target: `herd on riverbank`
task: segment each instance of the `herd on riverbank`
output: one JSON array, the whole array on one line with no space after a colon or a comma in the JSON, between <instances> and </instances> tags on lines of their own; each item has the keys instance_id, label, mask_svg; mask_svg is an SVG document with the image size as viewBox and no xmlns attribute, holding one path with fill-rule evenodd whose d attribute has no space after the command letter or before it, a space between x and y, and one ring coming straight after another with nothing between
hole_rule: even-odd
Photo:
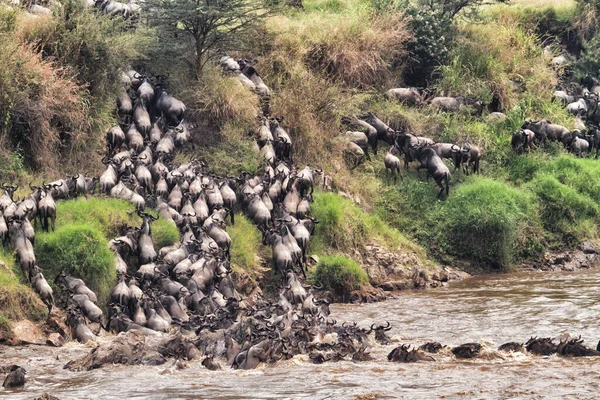
<instances>
[{"instance_id":1,"label":"herd on riverbank","mask_svg":"<svg viewBox=\"0 0 600 400\"><path fill-rule=\"evenodd\" d=\"M123 235L112 240L109 245L114 252L119 279L110 296L107 321L97 303L97 297L82 280L61 273L54 282L62 289L71 337L83 342L98 340L94 330L102 328L113 333L129 332L126 336L104 341L84 359L68 364L71 369L84 369L104 363L162 363L168 356L192 360L204 354L203 364L210 369L221 369L219 358L234 368L253 369L263 362L271 363L305 353L315 363L345 359L360 361L370 360L371 334L381 346L393 343L386 333L391 325L373 325L369 330L347 322L341 325L329 318L329 300L316 297L317 288L305 286L298 274L303 274L310 237L316 221L310 217L310 198L315 181L312 168L297 171L291 162L291 140L277 120L265 114L257 130L257 139L267 162L264 171L257 175L243 174L239 177L222 177L211 173L207 164L198 161L176 166L172 161L176 150L191 138L184 116L185 106L161 90L161 83L131 71L123 75L126 89L118 99L121 126L112 128L107 136L106 172L98 180L103 193L130 201L143 221L140 228L129 227ZM275 272L279 272L285 284L274 300L263 299L258 288L243 300L230 277L229 251L231 240L226 233L227 219L234 223L233 210L239 198L242 208L262 232L264 241L272 247ZM512 343L501 346L500 350L523 351L538 355L595 356L600 353L584 346L580 340L570 338L558 341L534 338L524 344ZM92 194L96 180L78 175L33 188L41 198ZM181 243L155 251L152 241L152 222L160 217L173 221L181 231ZM402 344L391 351L387 360L397 362L434 361L430 354L444 349L439 343L428 343L416 349ZM152 353L145 358L138 355L123 356L125 346L118 346L119 340L144 342ZM456 358L476 358L482 350L481 344L468 343L449 349ZM28 217L56 215L33 214L34 207L23 206L23 217L13 215L8 218L13 231L21 232ZM20 260L25 276L41 275L35 261ZM292 228L297 226L309 233L298 240ZM160 216L143 211L146 205L154 207ZM42 229L51 229L53 225L42 218ZM15 236L25 243L28 239L23 232ZM45 296L50 309L53 296Z\"/></svg>"},{"instance_id":2,"label":"herd on riverbank","mask_svg":"<svg viewBox=\"0 0 600 400\"><path fill-rule=\"evenodd\" d=\"M173 162L176 151L191 140L192 130L184 121L185 105L162 90L162 83L129 70L124 76L125 91L119 96L118 107L122 124L111 129L107 136L106 172L97 178L75 175L38 187L32 186L33 193L20 203L12 200L15 187L4 185L9 202L3 209L6 224L3 239L13 242L24 274L51 310L55 295L36 263L33 248L35 233L31 222L38 218L43 230L53 229L56 212L55 200L72 196L94 194L97 181L103 193L130 201L143 222L139 228L130 227L109 243L115 255L119 280L111 294L107 320L97 303L97 297L82 280L62 274L54 281L62 290L72 336L82 342L96 341L96 324L114 333L136 331L148 336L162 337L158 332L183 332L183 336L160 343L166 355L191 359L205 353L206 367L217 368L214 357L226 356L228 365L245 369L254 368L261 362L271 362L305 353L315 362L349 358L359 361L368 358L369 335L374 333L376 342L384 341L386 326L372 326L369 331L352 324L339 325L327 319L329 300L316 297L317 288L304 285L300 275L304 274L311 237L318 222L310 216L312 190L322 172L319 168L298 169L292 164L293 144L280 119L263 112L256 137L266 164L264 171L255 175L221 176L211 173L210 166L197 160L177 166ZM482 151L467 141L461 145L434 142L407 132L394 132L373 114L349 120L368 132L352 132L348 153L359 157L356 165L369 154L366 147L383 139L391 145L384 161L395 177L400 170L399 154L405 154L405 165L417 160L448 195L450 173L442 158L452 159L456 169L465 164L468 171L478 172ZM230 275L229 252L232 240L227 233L228 218L234 224L234 208L240 206L263 233L263 241L271 246L275 269L286 283L275 300L262 299L258 288L244 300L237 292ZM160 217L176 224L181 231L182 241L171 247L156 250L152 242L152 222L158 217L145 210L146 205L154 208ZM262 97L270 97L270 91L252 66L227 58L222 60L227 70ZM534 354L537 345L563 355L598 355L575 339L557 344L546 338L527 343ZM402 345L393 350L387 359L404 362L427 360L421 351ZM477 355L482 347L477 344L464 344L451 351L459 358ZM540 128L526 148L537 138L564 141Z\"/></svg>"}]
</instances>

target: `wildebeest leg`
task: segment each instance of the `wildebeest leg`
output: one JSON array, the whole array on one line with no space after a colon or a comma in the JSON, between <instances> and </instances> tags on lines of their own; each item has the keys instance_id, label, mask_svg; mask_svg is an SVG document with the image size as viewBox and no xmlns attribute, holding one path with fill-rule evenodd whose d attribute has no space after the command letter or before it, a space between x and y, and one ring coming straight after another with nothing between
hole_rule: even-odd
<instances>
[{"instance_id":1,"label":"wildebeest leg","mask_svg":"<svg viewBox=\"0 0 600 400\"><path fill-rule=\"evenodd\" d=\"M446 184L446 196L450 195L449 194L449 175L447 172L444 177Z\"/></svg>"},{"instance_id":2,"label":"wildebeest leg","mask_svg":"<svg viewBox=\"0 0 600 400\"><path fill-rule=\"evenodd\" d=\"M445 188L444 187L441 176L438 180L437 178L436 181L437 184L440 188L440 190L438 194L437 198L439 198L441 197L443 193Z\"/></svg>"},{"instance_id":3,"label":"wildebeest leg","mask_svg":"<svg viewBox=\"0 0 600 400\"><path fill-rule=\"evenodd\" d=\"M419 179L421 179L420 174L420 170L423 168L425 168L421 165L417 167L417 175Z\"/></svg>"}]
</instances>

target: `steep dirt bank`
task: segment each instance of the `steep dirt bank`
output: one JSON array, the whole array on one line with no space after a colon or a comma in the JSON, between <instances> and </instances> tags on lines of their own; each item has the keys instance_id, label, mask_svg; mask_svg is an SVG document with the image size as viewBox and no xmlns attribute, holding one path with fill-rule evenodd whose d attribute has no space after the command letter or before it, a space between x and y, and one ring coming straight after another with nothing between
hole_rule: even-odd
<instances>
[{"instance_id":1,"label":"steep dirt bank","mask_svg":"<svg viewBox=\"0 0 600 400\"><path fill-rule=\"evenodd\" d=\"M539 260L521 264L521 269L525 271L537 270L542 271L576 271L582 269L588 269L600 267L600 246L590 241L585 241L576 250L546 252Z\"/></svg>"}]
</instances>

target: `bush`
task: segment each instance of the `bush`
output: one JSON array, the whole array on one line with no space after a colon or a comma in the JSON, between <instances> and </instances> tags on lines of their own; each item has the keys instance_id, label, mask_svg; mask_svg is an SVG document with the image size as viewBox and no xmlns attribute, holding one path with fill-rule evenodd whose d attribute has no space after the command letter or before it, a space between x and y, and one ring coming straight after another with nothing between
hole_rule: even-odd
<instances>
[{"instance_id":1,"label":"bush","mask_svg":"<svg viewBox=\"0 0 600 400\"><path fill-rule=\"evenodd\" d=\"M239 176L242 172L257 173L260 163L260 156L257 145L253 138L247 135L247 131L231 124L227 124L222 131L222 135L215 134L209 140L212 142L210 146L200 145L187 154L183 153L177 156L176 161L189 161L190 156L206 161L210 168L211 172L222 175L232 175Z\"/></svg>"},{"instance_id":2,"label":"bush","mask_svg":"<svg viewBox=\"0 0 600 400\"><path fill-rule=\"evenodd\" d=\"M407 8L407 13L411 18L409 25L412 34L412 38L407 45L408 55L412 61L409 65L405 72L405 81L411 85L420 86L426 86L437 66L446 62L448 58L454 34L454 28L452 24L452 20L446 16L426 8L414 5Z\"/></svg>"},{"instance_id":3,"label":"bush","mask_svg":"<svg viewBox=\"0 0 600 400\"><path fill-rule=\"evenodd\" d=\"M455 256L462 257L481 262L496 268L508 268L510 264L523 257L537 254L542 248L540 222L535 197L529 193L499 182L484 178L472 178L456 189L455 194L449 197L439 214L442 241Z\"/></svg>"},{"instance_id":4,"label":"bush","mask_svg":"<svg viewBox=\"0 0 600 400\"><path fill-rule=\"evenodd\" d=\"M473 96L480 99L487 104L497 101L500 109L509 110L517 106L523 97L531 96L532 105L538 109L549 100L557 82L555 74L548 64L537 37L527 31L516 21L499 19L495 21L489 21L485 24L473 24L461 27L455 41L455 45L449 55L450 62L438 68L439 79L436 83L437 90L447 95Z\"/></svg>"},{"instance_id":5,"label":"bush","mask_svg":"<svg viewBox=\"0 0 600 400\"><path fill-rule=\"evenodd\" d=\"M269 30L277 34L274 40L272 52L281 55L281 63L276 66L291 72L299 61L308 66L312 72L344 84L352 88L365 88L383 84L390 78L389 67L394 59L402 53L409 36L403 14L398 11L377 14L365 3L358 2L346 12L332 10L322 10L298 14L291 18L285 16L272 18L268 25Z\"/></svg>"},{"instance_id":6,"label":"bush","mask_svg":"<svg viewBox=\"0 0 600 400\"><path fill-rule=\"evenodd\" d=\"M39 234L36 238L35 250L39 265L45 271L49 281L63 271L68 274L82 279L90 289L97 294L100 304L105 304L116 278L115 262L113 253L109 250L106 239L99 230L88 224L75 224L58 228L55 232Z\"/></svg>"},{"instance_id":7,"label":"bush","mask_svg":"<svg viewBox=\"0 0 600 400\"><path fill-rule=\"evenodd\" d=\"M313 281L317 284L323 285L326 288L330 288L334 291L335 295L345 300L351 292L359 289L364 285L368 283L368 276L355 261L342 256L337 255L335 256L324 256L320 259L313 276Z\"/></svg>"},{"instance_id":8,"label":"bush","mask_svg":"<svg viewBox=\"0 0 600 400\"><path fill-rule=\"evenodd\" d=\"M69 70L60 68L40 56L32 46L18 43L11 33L0 33L0 90L3 94L0 104L0 146L7 152L20 150L26 164L31 167L48 171L58 170L62 146L69 147L68 143L76 142L81 132L89 129L89 119L87 115L87 98L83 90L77 83Z\"/></svg>"},{"instance_id":9,"label":"bush","mask_svg":"<svg viewBox=\"0 0 600 400\"><path fill-rule=\"evenodd\" d=\"M55 58L60 65L74 69L79 83L85 86L94 100L89 106L95 120L105 124L114 107L115 94L121 89L121 71L131 65L143 60L152 40L150 33L143 25L133 28L131 23L120 18L109 18L83 2L76 0L66 0L61 7L56 7L51 21L23 28L21 34L23 40L34 44L47 55ZM94 127L105 129L104 125Z\"/></svg>"},{"instance_id":10,"label":"bush","mask_svg":"<svg viewBox=\"0 0 600 400\"><path fill-rule=\"evenodd\" d=\"M104 149L104 136L97 133L114 123L113 111L116 94L120 87L120 69L141 58L149 38L145 29L130 29L121 18L109 18L78 0L67 0L62 7L55 7L53 15L32 17L28 12L0 7L0 91L3 95L0 105L0 160L9 159L12 152L22 155L25 167L55 174L73 169L94 168L98 157L89 157L88 153Z\"/></svg>"}]
</instances>

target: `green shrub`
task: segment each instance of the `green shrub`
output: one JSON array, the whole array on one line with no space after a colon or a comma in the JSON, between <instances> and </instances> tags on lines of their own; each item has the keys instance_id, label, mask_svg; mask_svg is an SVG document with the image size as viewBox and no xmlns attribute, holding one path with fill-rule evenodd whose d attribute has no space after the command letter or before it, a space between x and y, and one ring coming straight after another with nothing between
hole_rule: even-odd
<instances>
[{"instance_id":1,"label":"green shrub","mask_svg":"<svg viewBox=\"0 0 600 400\"><path fill-rule=\"evenodd\" d=\"M431 182L425 182L414 175L405 173L404 179L395 185L387 185L382 190L377 202L377 212L380 217L393 227L417 240L431 249L432 233L436 231L437 222L435 216L440 205L435 196L436 188Z\"/></svg>"},{"instance_id":2,"label":"green shrub","mask_svg":"<svg viewBox=\"0 0 600 400\"><path fill-rule=\"evenodd\" d=\"M481 262L496 268L507 268L514 262L524 255L533 255L542 248L539 235L541 231L539 217L535 197L527 192L493 180L478 177L470 179L456 189L454 194L449 197L439 214L440 222L439 231L450 252L456 256Z\"/></svg>"},{"instance_id":3,"label":"green shrub","mask_svg":"<svg viewBox=\"0 0 600 400\"><path fill-rule=\"evenodd\" d=\"M170 246L179 241L180 237L179 231L175 225L171 222L163 219L160 219L152 223L152 237L156 250L166 246Z\"/></svg>"},{"instance_id":4,"label":"green shrub","mask_svg":"<svg viewBox=\"0 0 600 400\"><path fill-rule=\"evenodd\" d=\"M107 246L107 240L97 228L90 224L80 224L58 227L55 232L37 234L35 250L39 265L45 271L49 281L58 275L61 271L79 278L83 279L87 286L98 295L100 304L104 304L115 282L116 274L114 256Z\"/></svg>"},{"instance_id":5,"label":"green shrub","mask_svg":"<svg viewBox=\"0 0 600 400\"><path fill-rule=\"evenodd\" d=\"M368 283L368 276L356 262L343 256L335 255L337 256L324 256L320 259L313 276L313 281L317 284L323 285L326 288L331 288L338 297L344 299L354 290L358 290L363 285Z\"/></svg>"},{"instance_id":6,"label":"green shrub","mask_svg":"<svg viewBox=\"0 0 600 400\"><path fill-rule=\"evenodd\" d=\"M407 13L411 18L409 25L412 34L412 38L407 45L407 49L412 60L409 67L405 70L405 79L412 84L417 85L424 86L431 76L437 66L443 64L447 61L455 32L451 18L443 14L421 6L414 5L407 8Z\"/></svg>"},{"instance_id":7,"label":"green shrub","mask_svg":"<svg viewBox=\"0 0 600 400\"><path fill-rule=\"evenodd\" d=\"M543 164L542 171L550 174L555 177L559 182L572 188L580 193L588 196L597 203L600 203L600 182L598 179L600 172L600 165L595 159L579 159L571 156L563 155L554 159L550 162Z\"/></svg>"}]
</instances>

